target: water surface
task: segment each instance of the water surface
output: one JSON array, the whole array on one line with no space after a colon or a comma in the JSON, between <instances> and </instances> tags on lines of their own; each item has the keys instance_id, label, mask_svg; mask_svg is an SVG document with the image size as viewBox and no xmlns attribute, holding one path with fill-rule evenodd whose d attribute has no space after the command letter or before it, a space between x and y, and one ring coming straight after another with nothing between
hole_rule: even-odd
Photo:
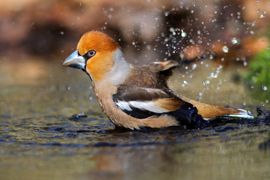
<instances>
[{"instance_id":1,"label":"water surface","mask_svg":"<svg viewBox=\"0 0 270 180\"><path fill-rule=\"evenodd\" d=\"M113 126L103 114L97 104L93 95L88 77L78 70L63 68L60 62L50 62L46 63L37 59L11 62L7 59L2 59L0 63L0 173L0 179L134 179L250 179L270 179L270 173L270 135L270 129L268 125L241 125L232 123L212 128L207 128L203 130L187 130L180 128L166 129L150 131L115 131ZM218 65L212 63L208 65L202 65L192 70L192 65L189 66L190 72L184 67L177 70L170 83L177 93L207 102L224 105L229 105L246 108L254 111L256 106L266 104L250 95L241 81L237 83L232 80L236 73L242 73L243 69L238 67L232 70L228 68L223 69L216 78L210 74L217 71ZM84 113L87 117L77 118L71 115Z\"/></svg>"}]
</instances>

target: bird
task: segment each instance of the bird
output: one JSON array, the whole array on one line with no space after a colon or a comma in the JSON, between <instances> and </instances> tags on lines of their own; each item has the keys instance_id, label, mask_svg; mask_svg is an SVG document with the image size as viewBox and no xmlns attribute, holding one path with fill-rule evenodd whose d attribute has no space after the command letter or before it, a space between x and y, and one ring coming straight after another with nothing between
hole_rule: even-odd
<instances>
[{"instance_id":1,"label":"bird","mask_svg":"<svg viewBox=\"0 0 270 180\"><path fill-rule=\"evenodd\" d=\"M90 31L83 34L78 42L76 50L62 62L64 66L80 69L86 73L90 78L97 100L103 111L115 126L118 127L133 130L139 130L145 128L157 129L178 126L194 129L201 129L209 126L213 120L219 117L253 118L252 114L248 111L242 109L238 109L230 107L225 107L207 104L190 99L184 96L177 95L167 86L167 81L172 73L172 69L176 68L180 64L172 60L157 61L147 65L135 65L130 63L126 60L118 43L104 32L98 31Z\"/></svg>"}]
</instances>

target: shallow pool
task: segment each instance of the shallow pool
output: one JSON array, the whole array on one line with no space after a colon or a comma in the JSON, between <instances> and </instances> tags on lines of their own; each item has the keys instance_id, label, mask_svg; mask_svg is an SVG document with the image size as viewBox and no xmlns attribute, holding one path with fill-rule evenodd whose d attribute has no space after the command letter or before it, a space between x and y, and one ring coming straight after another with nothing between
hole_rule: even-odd
<instances>
[{"instance_id":1,"label":"shallow pool","mask_svg":"<svg viewBox=\"0 0 270 180\"><path fill-rule=\"evenodd\" d=\"M177 128L147 131L119 131L113 130L113 126L103 114L97 104L90 88L90 81L86 75L79 71L62 67L60 61L46 63L39 59L15 61L11 62L7 59L2 59L0 65L0 179L108 179L227 179L270 179L270 126L264 124L258 125L239 124L231 123L201 130L186 130L182 128ZM259 100L248 92L241 81L235 81L233 77L245 71L239 67L231 68L224 68L215 76L210 75L220 66L214 63L209 62L195 67L191 65L177 69L170 83L177 93L193 98L212 103L246 108L254 112L256 107L264 105L266 109L270 107L263 101ZM82 117L72 116L81 113Z\"/></svg>"}]
</instances>

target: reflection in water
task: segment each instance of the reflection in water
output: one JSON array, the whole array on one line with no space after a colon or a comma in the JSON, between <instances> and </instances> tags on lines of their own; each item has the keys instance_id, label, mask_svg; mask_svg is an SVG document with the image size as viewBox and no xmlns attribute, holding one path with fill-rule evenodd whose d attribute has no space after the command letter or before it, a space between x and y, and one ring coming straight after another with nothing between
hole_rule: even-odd
<instances>
[{"instance_id":1,"label":"reflection in water","mask_svg":"<svg viewBox=\"0 0 270 180\"><path fill-rule=\"evenodd\" d=\"M27 179L154 179L236 179L250 179L270 177L269 168L269 126L260 124L249 125L244 123L240 124L231 123L217 127L200 130L188 130L177 128L147 131L125 131L113 130L113 126L101 112L94 98L89 104L89 94L92 98L89 79L82 73L75 70L63 68L57 63L46 64L41 62L8 64L3 61L0 67L1 88L0 97L0 179L17 179L23 177ZM243 101L252 106L255 101L250 97L241 84L233 84L230 79L230 73L223 69L218 78L213 79L201 100L219 104L228 104L238 106L243 106ZM177 92L184 95L195 98L202 87L202 78L207 78L212 69L218 69L210 63L208 67L198 65L192 72L192 78L181 69L177 71L171 82ZM31 69L42 68L37 72L25 72L21 69ZM217 91L215 84L219 83L220 78L224 80ZM185 79L188 83L183 88L180 84ZM71 116L82 112L81 116ZM11 72L10 69L17 69Z\"/></svg>"}]
</instances>

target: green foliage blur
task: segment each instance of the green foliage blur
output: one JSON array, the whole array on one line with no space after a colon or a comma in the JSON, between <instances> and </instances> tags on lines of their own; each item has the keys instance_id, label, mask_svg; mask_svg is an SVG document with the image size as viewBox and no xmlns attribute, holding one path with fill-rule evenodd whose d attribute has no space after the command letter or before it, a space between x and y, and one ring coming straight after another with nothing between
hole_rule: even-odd
<instances>
[{"instance_id":1,"label":"green foliage blur","mask_svg":"<svg viewBox=\"0 0 270 180\"><path fill-rule=\"evenodd\" d=\"M249 72L246 79L247 79L250 85L254 85L256 87L270 86L270 51L269 49L265 49L253 57L249 66Z\"/></svg>"},{"instance_id":2,"label":"green foliage blur","mask_svg":"<svg viewBox=\"0 0 270 180\"><path fill-rule=\"evenodd\" d=\"M251 60L250 64L249 65L249 70L245 78L246 81L250 88L251 87L252 87L253 95L257 98L266 100L270 98L270 92L269 94L270 88L270 49L268 48L264 50L255 55ZM270 32L269 30L269 34L270 36Z\"/></svg>"}]
</instances>

